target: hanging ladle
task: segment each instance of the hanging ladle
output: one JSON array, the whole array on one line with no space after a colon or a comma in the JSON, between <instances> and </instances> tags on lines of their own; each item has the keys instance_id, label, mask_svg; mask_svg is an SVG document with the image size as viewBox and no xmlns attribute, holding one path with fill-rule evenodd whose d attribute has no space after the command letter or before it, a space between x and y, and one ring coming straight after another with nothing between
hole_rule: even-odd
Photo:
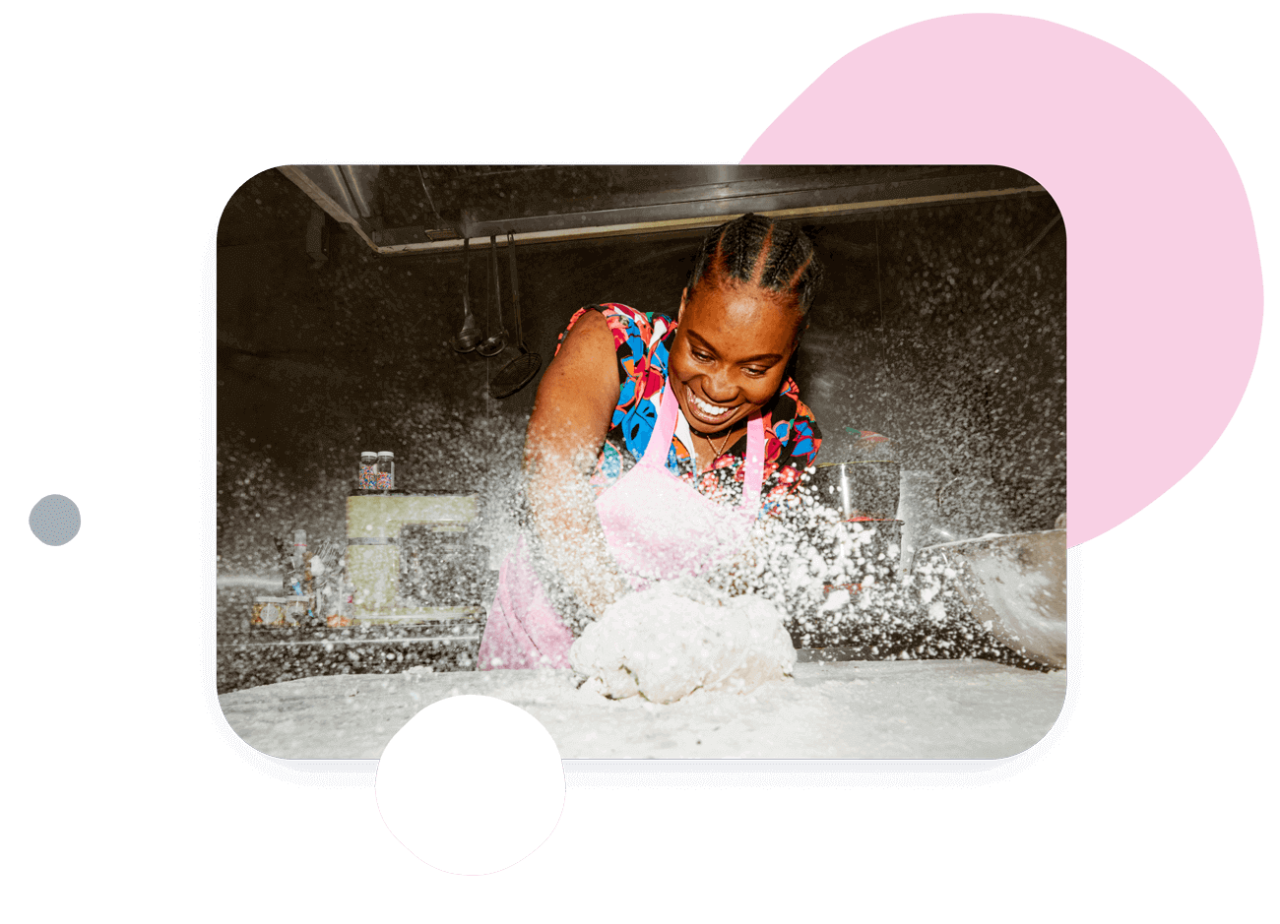
<instances>
[{"instance_id":1,"label":"hanging ladle","mask_svg":"<svg viewBox=\"0 0 1280 924\"><path fill-rule=\"evenodd\" d=\"M489 265L488 275L489 279L487 287L490 307L496 300L498 320L498 332L485 340L476 347L476 352L485 357L494 357L506 347L506 333L502 317L501 298L496 247L496 235L491 235L490 240ZM489 310L486 315L491 316L493 311Z\"/></svg>"},{"instance_id":2,"label":"hanging ladle","mask_svg":"<svg viewBox=\"0 0 1280 924\"><path fill-rule=\"evenodd\" d=\"M465 238L464 243L464 322L461 330L449 343L450 347L457 352L466 353L474 351L484 338L483 332L471 311L469 298L470 286L469 238Z\"/></svg>"},{"instance_id":3,"label":"hanging ladle","mask_svg":"<svg viewBox=\"0 0 1280 924\"><path fill-rule=\"evenodd\" d=\"M490 392L493 398L505 398L519 390L532 380L541 367L541 358L539 354L531 352L525 346L519 298L519 291L514 248L515 240L513 232L508 232L507 237L513 310L519 355L500 369L493 378L490 384Z\"/></svg>"}]
</instances>

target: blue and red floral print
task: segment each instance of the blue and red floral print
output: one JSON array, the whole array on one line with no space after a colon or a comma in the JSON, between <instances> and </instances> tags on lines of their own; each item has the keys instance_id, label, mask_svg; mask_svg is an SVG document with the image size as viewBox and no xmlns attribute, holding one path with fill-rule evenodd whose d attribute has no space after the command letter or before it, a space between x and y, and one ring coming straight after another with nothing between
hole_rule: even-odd
<instances>
[{"instance_id":1,"label":"blue and red floral print","mask_svg":"<svg viewBox=\"0 0 1280 924\"><path fill-rule=\"evenodd\" d=\"M656 422L658 402L666 382L670 342L678 325L665 315L643 313L622 304L607 303L585 307L574 314L559 342L587 311L600 311L613 335L618 364L620 393L591 483L598 494L611 485L643 456ZM810 410L800 400L795 380L787 378L774 398L762 410L766 444L762 504L765 512L775 512L795 489L804 470L814 462L822 437ZM691 450L675 438L667 459L667 469L696 487L701 493L726 503L736 503L741 496L746 439L745 435L716 458L708 471L698 474Z\"/></svg>"}]
</instances>

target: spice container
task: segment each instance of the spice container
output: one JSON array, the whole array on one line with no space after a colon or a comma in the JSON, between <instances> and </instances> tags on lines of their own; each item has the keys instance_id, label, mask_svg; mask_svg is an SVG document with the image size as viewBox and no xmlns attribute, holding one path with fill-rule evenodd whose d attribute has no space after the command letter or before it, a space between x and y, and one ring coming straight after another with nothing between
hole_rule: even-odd
<instances>
[{"instance_id":1,"label":"spice container","mask_svg":"<svg viewBox=\"0 0 1280 924\"><path fill-rule=\"evenodd\" d=\"M357 481L357 491L361 494L368 494L377 490L378 468L378 454L373 452L362 452Z\"/></svg>"},{"instance_id":2,"label":"spice container","mask_svg":"<svg viewBox=\"0 0 1280 924\"><path fill-rule=\"evenodd\" d=\"M382 494L387 494L394 489L394 454L389 451L378 452L376 459L377 463L377 488Z\"/></svg>"},{"instance_id":3,"label":"spice container","mask_svg":"<svg viewBox=\"0 0 1280 924\"><path fill-rule=\"evenodd\" d=\"M335 582L335 586L333 595L334 599L330 606L326 608L325 622L327 626L335 628L351 626L351 615L354 586L348 581L343 579Z\"/></svg>"}]
</instances>

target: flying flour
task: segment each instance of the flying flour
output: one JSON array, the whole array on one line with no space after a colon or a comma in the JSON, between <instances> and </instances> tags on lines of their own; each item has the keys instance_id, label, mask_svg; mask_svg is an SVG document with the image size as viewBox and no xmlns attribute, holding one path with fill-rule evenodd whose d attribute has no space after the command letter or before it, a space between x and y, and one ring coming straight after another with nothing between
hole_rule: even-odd
<instances>
[{"instance_id":1,"label":"flying flour","mask_svg":"<svg viewBox=\"0 0 1280 924\"><path fill-rule=\"evenodd\" d=\"M746 693L765 682L791 676L796 657L792 641L783 624L783 616L770 602L754 595L724 597L702 582L685 580L661 583L642 592L629 594L606 609L601 618L587 627L570 650L570 662L577 672L586 676L586 687L616 700L638 694L656 703L671 703L698 689Z\"/></svg>"}]
</instances>

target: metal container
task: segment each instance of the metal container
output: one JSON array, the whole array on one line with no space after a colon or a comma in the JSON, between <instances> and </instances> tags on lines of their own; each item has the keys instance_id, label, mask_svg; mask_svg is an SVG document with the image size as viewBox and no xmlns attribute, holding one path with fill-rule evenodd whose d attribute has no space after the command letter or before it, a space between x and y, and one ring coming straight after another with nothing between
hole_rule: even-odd
<instances>
[{"instance_id":1,"label":"metal container","mask_svg":"<svg viewBox=\"0 0 1280 924\"><path fill-rule=\"evenodd\" d=\"M955 586L973 618L1007 648L1041 664L1061 668L1067 665L1066 587L1066 530L1054 530L986 537L920 548L916 556L918 564L933 563L933 572L954 573Z\"/></svg>"},{"instance_id":2,"label":"metal container","mask_svg":"<svg viewBox=\"0 0 1280 924\"><path fill-rule=\"evenodd\" d=\"M953 524L948 523L942 515L938 498L939 491L945 483L943 479L923 471L906 471L902 473L899 515L904 524L902 538L902 566L904 573L909 573L913 567L916 549L961 538Z\"/></svg>"},{"instance_id":3,"label":"metal container","mask_svg":"<svg viewBox=\"0 0 1280 924\"><path fill-rule=\"evenodd\" d=\"M297 627L305 621L308 608L308 599L300 597L258 596L254 598L250 621L251 626L259 625L273 627Z\"/></svg>"},{"instance_id":4,"label":"metal container","mask_svg":"<svg viewBox=\"0 0 1280 924\"><path fill-rule=\"evenodd\" d=\"M903 569L910 570L915 550L933 545L969 539L994 533L1009 534L1026 529L1010 515L1007 502L1007 487L987 477L960 475L941 475L926 471L911 470L902 472L901 495L898 518L904 520L903 549Z\"/></svg>"}]
</instances>

